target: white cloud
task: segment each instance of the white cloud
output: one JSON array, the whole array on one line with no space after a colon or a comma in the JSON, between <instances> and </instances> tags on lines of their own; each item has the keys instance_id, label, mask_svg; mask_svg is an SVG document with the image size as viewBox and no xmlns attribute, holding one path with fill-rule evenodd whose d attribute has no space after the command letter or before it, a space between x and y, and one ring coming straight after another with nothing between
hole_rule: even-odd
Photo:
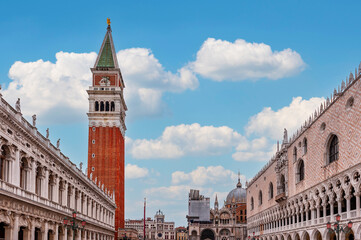
<instances>
[{"instance_id":1,"label":"white cloud","mask_svg":"<svg viewBox=\"0 0 361 240\"><path fill-rule=\"evenodd\" d=\"M188 89L195 90L198 86L198 81L195 75L186 67L181 68L175 74L169 71L166 71L164 68L154 56L150 49L140 48L131 48L129 49L122 50L117 53L120 67L126 84L125 95L126 101L129 107L129 117L133 118L145 116L157 116L163 113L166 107L165 103L162 102L162 96L165 91L173 92L181 92Z\"/></svg>"},{"instance_id":2,"label":"white cloud","mask_svg":"<svg viewBox=\"0 0 361 240\"><path fill-rule=\"evenodd\" d=\"M287 128L289 135L302 125L308 118L320 105L326 99L314 97L308 100L302 99L302 97L295 97L289 105L275 111L268 107L264 108L261 112L251 117L245 129L248 135L253 134L270 137L272 140L282 139L283 133L283 129Z\"/></svg>"},{"instance_id":3,"label":"white cloud","mask_svg":"<svg viewBox=\"0 0 361 240\"><path fill-rule=\"evenodd\" d=\"M18 61L13 64L9 71L9 77L12 81L3 91L4 97L9 103L14 104L17 98L21 98L22 111L25 116L29 117L36 113L40 123L50 122L54 124L59 123L79 121L85 120L88 107L87 90L91 83L91 74L90 67L93 66L96 59L96 53L77 53L57 52L55 64L49 61L38 60L33 62L22 62ZM133 48L120 51L117 54L126 87L125 94L126 101L129 108L128 117L132 119L145 116L157 116L163 113L166 107L165 103L161 100L164 92L181 92L187 89L194 89L198 87L198 81L194 74L186 67L179 69L176 74L165 70L149 49L139 48Z\"/></svg>"},{"instance_id":4,"label":"white cloud","mask_svg":"<svg viewBox=\"0 0 361 240\"><path fill-rule=\"evenodd\" d=\"M237 177L237 173L230 170L226 169L222 166L212 166L206 167L200 166L194 170L188 173L181 171L177 171L172 173L172 184L182 184L187 183L193 186L203 186L209 184L218 184L216 185L224 184L228 184L236 181ZM242 175L242 180L245 180L245 176Z\"/></svg>"},{"instance_id":5,"label":"white cloud","mask_svg":"<svg viewBox=\"0 0 361 240\"><path fill-rule=\"evenodd\" d=\"M58 52L56 55L56 63L41 60L26 63L18 61L13 64L9 71L9 78L13 80L3 92L4 97L9 103L14 104L17 98L21 98L22 111L25 116L30 116L36 113L40 122L45 119L50 119L55 122L66 122L79 121L79 119L85 119L88 101L86 90L90 84L91 73L88 67L95 63L96 53L85 53L81 54L73 53Z\"/></svg>"},{"instance_id":6,"label":"white cloud","mask_svg":"<svg viewBox=\"0 0 361 240\"><path fill-rule=\"evenodd\" d=\"M247 79L257 79L261 78L276 79L292 76L300 72L304 69L305 65L300 55L295 51L288 48L281 51L272 51L271 47L263 43L249 43L242 39L237 39L234 43L223 40L217 40L213 38L208 38L203 44L197 53L196 60L189 64L193 71L207 78L217 81L224 81L226 80L239 81Z\"/></svg>"},{"instance_id":7,"label":"white cloud","mask_svg":"<svg viewBox=\"0 0 361 240\"><path fill-rule=\"evenodd\" d=\"M149 172L147 168L142 168L136 165L131 164L127 164L125 170L126 179L135 179L147 177Z\"/></svg>"},{"instance_id":8,"label":"white cloud","mask_svg":"<svg viewBox=\"0 0 361 240\"><path fill-rule=\"evenodd\" d=\"M147 140L148 139L140 139L128 141L129 142L128 146L129 151L133 158L141 159L164 158L178 158L187 155L219 155L230 151L242 141L246 141L245 138L231 128L224 126L219 127L209 126L201 126L197 123L189 125L182 124L180 125L166 127L162 134L159 138Z\"/></svg>"},{"instance_id":9,"label":"white cloud","mask_svg":"<svg viewBox=\"0 0 361 240\"><path fill-rule=\"evenodd\" d=\"M144 192L147 197L154 197L170 199L187 199L188 193L191 188L189 186L183 185L176 185L178 186L158 187L146 189Z\"/></svg>"}]
</instances>

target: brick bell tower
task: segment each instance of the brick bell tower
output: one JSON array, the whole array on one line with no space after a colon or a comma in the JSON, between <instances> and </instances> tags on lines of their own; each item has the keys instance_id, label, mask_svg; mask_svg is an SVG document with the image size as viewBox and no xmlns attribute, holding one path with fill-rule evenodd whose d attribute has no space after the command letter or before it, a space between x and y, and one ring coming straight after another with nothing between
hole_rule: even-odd
<instances>
[{"instance_id":1,"label":"brick bell tower","mask_svg":"<svg viewBox=\"0 0 361 240\"><path fill-rule=\"evenodd\" d=\"M116 236L118 228L124 228L124 181L125 177L124 172L124 140L126 127L125 122L127 107L125 103L123 94L124 84L122 76L119 67L111 33L110 20L108 19L108 25L106 33L94 66L91 70L93 75L92 82L92 86L87 90L89 97L89 110L88 114L89 124L88 155L88 177L93 179L97 178L97 183L104 184L104 188L115 194L115 200L117 207L115 215L115 224Z\"/></svg>"}]
</instances>

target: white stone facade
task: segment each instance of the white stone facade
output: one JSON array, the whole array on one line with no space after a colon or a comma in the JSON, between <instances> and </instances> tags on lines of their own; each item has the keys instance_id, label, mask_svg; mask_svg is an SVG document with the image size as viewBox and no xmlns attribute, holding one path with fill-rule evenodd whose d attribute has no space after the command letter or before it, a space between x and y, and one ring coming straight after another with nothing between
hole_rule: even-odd
<instances>
[{"instance_id":1,"label":"white stone facade","mask_svg":"<svg viewBox=\"0 0 361 240\"><path fill-rule=\"evenodd\" d=\"M67 230L63 225L63 220L66 216L69 220L73 211L77 211L77 219L87 221L84 229L75 231L75 239L80 240L86 239L107 240L114 239L114 216L116 206L110 192L100 186L96 182L91 180L66 157L60 152L59 148L52 145L49 139L40 134L37 130L35 121L32 125L23 118L19 108L15 110L2 97L0 92L0 238L4 237L5 239L44 240L48 239L57 240L73 239L73 230Z\"/></svg>"}]
</instances>

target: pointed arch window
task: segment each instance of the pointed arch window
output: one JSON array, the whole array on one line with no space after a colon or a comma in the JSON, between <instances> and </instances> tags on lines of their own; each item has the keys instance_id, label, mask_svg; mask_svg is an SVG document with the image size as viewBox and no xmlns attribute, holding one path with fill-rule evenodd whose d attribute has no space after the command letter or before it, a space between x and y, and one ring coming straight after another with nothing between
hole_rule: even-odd
<instances>
[{"instance_id":1,"label":"pointed arch window","mask_svg":"<svg viewBox=\"0 0 361 240\"><path fill-rule=\"evenodd\" d=\"M106 103L105 111L108 111L106 112L110 111L110 106L108 100Z\"/></svg>"},{"instance_id":2,"label":"pointed arch window","mask_svg":"<svg viewBox=\"0 0 361 240\"><path fill-rule=\"evenodd\" d=\"M338 160L339 156L339 141L337 136L335 135L333 135L330 139L329 150L328 148L329 163L331 163L337 160Z\"/></svg>"},{"instance_id":3,"label":"pointed arch window","mask_svg":"<svg viewBox=\"0 0 361 240\"><path fill-rule=\"evenodd\" d=\"M304 180L305 175L304 162L301 158L297 165L296 179L297 181L295 182L299 182L303 180Z\"/></svg>"},{"instance_id":4,"label":"pointed arch window","mask_svg":"<svg viewBox=\"0 0 361 240\"><path fill-rule=\"evenodd\" d=\"M114 112L115 110L115 104L113 100L111 103L111 111Z\"/></svg>"},{"instance_id":5,"label":"pointed arch window","mask_svg":"<svg viewBox=\"0 0 361 240\"><path fill-rule=\"evenodd\" d=\"M254 208L254 200L252 196L251 198L251 210L255 209Z\"/></svg>"}]
</instances>

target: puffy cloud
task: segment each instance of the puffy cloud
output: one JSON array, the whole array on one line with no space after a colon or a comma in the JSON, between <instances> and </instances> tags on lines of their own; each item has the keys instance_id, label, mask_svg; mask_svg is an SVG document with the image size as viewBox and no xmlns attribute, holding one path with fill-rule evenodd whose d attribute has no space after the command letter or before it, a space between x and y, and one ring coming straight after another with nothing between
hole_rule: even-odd
<instances>
[{"instance_id":1,"label":"puffy cloud","mask_svg":"<svg viewBox=\"0 0 361 240\"><path fill-rule=\"evenodd\" d=\"M165 104L162 100L162 96L165 91L172 92L181 92L188 89L196 89L198 86L198 80L188 67L184 67L180 69L174 75L171 71L166 71L156 58L154 56L150 49L140 48L132 48L119 51L117 55L118 56L119 64L126 84L125 95L126 101L129 107L129 111L128 114L131 119L144 116L157 116L163 113L166 108Z\"/></svg>"},{"instance_id":2,"label":"puffy cloud","mask_svg":"<svg viewBox=\"0 0 361 240\"><path fill-rule=\"evenodd\" d=\"M142 168L136 165L128 164L127 164L125 169L126 179L134 179L143 178L147 176L149 172L147 168Z\"/></svg>"},{"instance_id":3,"label":"puffy cloud","mask_svg":"<svg viewBox=\"0 0 361 240\"><path fill-rule=\"evenodd\" d=\"M128 142L129 151L132 157L139 159L166 158L178 158L187 155L218 155L230 151L234 147L235 147L243 141L246 141L245 138L231 128L224 126L220 127L208 126L201 126L197 123L189 125L182 124L177 126L172 126L166 127L162 134L159 138L147 140L148 139L140 139L129 141Z\"/></svg>"},{"instance_id":4,"label":"puffy cloud","mask_svg":"<svg viewBox=\"0 0 361 240\"><path fill-rule=\"evenodd\" d=\"M292 100L289 106L286 106L276 111L273 110L269 107L264 108L261 112L251 117L246 127L246 131L248 135L253 134L265 136L269 137L274 140L281 139L283 135L283 129L286 128L290 134L302 125L306 119L316 110L325 99L315 97L308 100L302 99L302 97L297 97Z\"/></svg>"},{"instance_id":5,"label":"puffy cloud","mask_svg":"<svg viewBox=\"0 0 361 240\"><path fill-rule=\"evenodd\" d=\"M5 99L11 103L15 103L17 98L21 98L22 111L25 116L30 116L36 113L40 122L45 120L45 118L55 122L66 122L79 121L79 119L85 119L88 103L86 90L90 84L91 74L89 68L96 60L96 53L86 53L80 54L72 53L58 52L56 55L56 63L41 60L26 63L18 61L13 64L9 71L9 78L13 80L3 92Z\"/></svg>"},{"instance_id":6,"label":"puffy cloud","mask_svg":"<svg viewBox=\"0 0 361 240\"><path fill-rule=\"evenodd\" d=\"M159 187L151 188L147 189L144 191L147 197L151 196L155 196L159 198L176 199L186 199L188 195L189 190L192 189L188 186L184 185L176 185L178 186Z\"/></svg>"},{"instance_id":7,"label":"puffy cloud","mask_svg":"<svg viewBox=\"0 0 361 240\"><path fill-rule=\"evenodd\" d=\"M288 48L281 51L272 51L271 47L263 43L249 43L242 39L237 39L234 43L223 40L217 40L213 38L208 38L203 44L197 53L196 60L189 65L195 72L207 78L217 81L223 81L228 80L235 81L239 81L247 79L257 79L261 78L276 79L292 76L300 72L304 69L305 65L300 55L296 52Z\"/></svg>"},{"instance_id":8,"label":"puffy cloud","mask_svg":"<svg viewBox=\"0 0 361 240\"><path fill-rule=\"evenodd\" d=\"M23 114L28 117L36 113L40 123L48 122L55 123L73 122L85 120L88 107L88 103L86 90L91 84L91 74L90 67L93 66L96 59L96 53L77 53L57 52L55 64L49 61L38 60L33 62L22 62L18 61L13 64L9 71L9 77L12 81L3 92L4 97L11 103L15 103L17 98L21 97L22 110ZM187 89L194 89L198 87L198 81L194 74L186 67L179 69L176 74L165 70L149 49L139 48L132 48L119 51L117 54L121 70L126 84L125 95L126 101L129 108L128 116L132 119L145 116L156 116L163 113L166 105L162 100L162 96L164 92L181 92Z\"/></svg>"},{"instance_id":9,"label":"puffy cloud","mask_svg":"<svg viewBox=\"0 0 361 240\"><path fill-rule=\"evenodd\" d=\"M266 161L270 159L273 154L274 154L276 149L276 145L271 145L266 137L260 137L262 138L258 138L254 139L246 144L247 145L242 144L238 145L236 149L237 150L233 155L232 153L232 158L237 161Z\"/></svg>"},{"instance_id":10,"label":"puffy cloud","mask_svg":"<svg viewBox=\"0 0 361 240\"><path fill-rule=\"evenodd\" d=\"M237 174L230 170L226 169L222 166L212 166L206 167L200 166L194 170L188 173L181 171L177 171L172 173L172 184L188 183L193 186L203 186L207 184L228 184L234 182L237 178ZM242 175L242 180L245 180L245 176Z\"/></svg>"}]
</instances>

